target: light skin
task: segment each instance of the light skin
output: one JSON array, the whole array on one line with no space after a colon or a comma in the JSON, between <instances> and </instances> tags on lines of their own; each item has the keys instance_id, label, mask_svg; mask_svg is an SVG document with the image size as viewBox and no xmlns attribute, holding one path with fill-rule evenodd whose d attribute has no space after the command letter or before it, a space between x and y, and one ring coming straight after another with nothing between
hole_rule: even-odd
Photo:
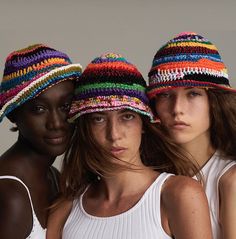
<instances>
[{"instance_id":1,"label":"light skin","mask_svg":"<svg viewBox=\"0 0 236 239\"><path fill-rule=\"evenodd\" d=\"M54 199L55 193L52 182L48 177L48 173L49 169L56 157L64 152L67 146L71 133L71 127L66 121L71 100L73 95L74 85L71 81L64 81L44 91L37 97L27 102L15 110L9 117L17 126L19 134L17 142L6 152L0 158L0 175L11 175L19 178L28 186L31 196L35 212L42 227L46 228L48 212L47 209ZM27 192L23 185L13 180L5 179L0 181L0 225L1 239L22 239L27 237L30 233L32 229L32 210Z\"/></svg>"},{"instance_id":2,"label":"light skin","mask_svg":"<svg viewBox=\"0 0 236 239\"><path fill-rule=\"evenodd\" d=\"M194 156L200 166L204 165L209 158L214 152L210 140L210 133L209 129L210 125L209 108L209 103L207 94L204 89L196 88L179 88L171 90L162 92L156 96L156 110L157 114L160 119L162 124L166 127L169 134L174 140L178 144L180 145Z\"/></svg>"},{"instance_id":3,"label":"light skin","mask_svg":"<svg viewBox=\"0 0 236 239\"><path fill-rule=\"evenodd\" d=\"M113 176L103 177L96 184L92 184L85 193L83 197L83 206L86 212L92 215L100 217L104 217L116 215L125 212L134 206L140 199L144 193L159 175L159 173L142 164L139 150L143 131L142 128L142 120L139 114L128 110L117 110L115 111L107 111L91 114L90 121L94 137L102 147L104 147L121 160L117 163L132 163L131 167L138 167L139 171L127 169L117 173ZM167 234L176 239L196 239L203 238L208 239L212 238L210 226L209 210L206 197L200 184L193 179L181 176L175 176L168 179L162 188L161 205L161 209L162 227ZM61 215L61 222L64 222L67 212ZM49 218L51 224L54 218ZM58 223L61 227L62 223Z\"/></svg>"},{"instance_id":4,"label":"light skin","mask_svg":"<svg viewBox=\"0 0 236 239\"><path fill-rule=\"evenodd\" d=\"M206 164L206 163L211 157L215 151L210 140L210 123L209 102L206 90L199 88L188 88L178 88L161 93L156 96L156 103L155 107L157 114L160 119L162 124L167 128L167 130L176 143L180 145L190 153L198 163L199 169ZM236 203L235 205L236 197L236 167L232 167L226 174L222 176L219 182L220 212L220 222L224 239L231 239L236 238L236 232L235 228L236 220Z\"/></svg>"}]
</instances>

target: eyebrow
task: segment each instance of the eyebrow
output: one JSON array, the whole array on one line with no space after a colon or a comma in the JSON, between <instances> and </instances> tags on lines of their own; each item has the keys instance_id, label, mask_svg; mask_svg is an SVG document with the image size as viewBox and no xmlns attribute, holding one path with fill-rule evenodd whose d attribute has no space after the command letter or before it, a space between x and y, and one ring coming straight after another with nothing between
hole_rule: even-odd
<instances>
[{"instance_id":1,"label":"eyebrow","mask_svg":"<svg viewBox=\"0 0 236 239\"><path fill-rule=\"evenodd\" d=\"M118 113L120 114L124 113L128 111L133 112L132 110L128 109L120 109ZM104 115L107 113L105 112L109 111L107 112L112 111L114 110L108 110L106 111L93 112L95 113L93 114L97 114Z\"/></svg>"}]
</instances>

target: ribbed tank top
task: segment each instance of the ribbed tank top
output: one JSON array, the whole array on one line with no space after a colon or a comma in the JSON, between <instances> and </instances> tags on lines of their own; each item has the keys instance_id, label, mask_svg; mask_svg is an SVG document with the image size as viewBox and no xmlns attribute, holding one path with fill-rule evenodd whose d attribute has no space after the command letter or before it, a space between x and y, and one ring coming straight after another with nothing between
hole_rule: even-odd
<instances>
[{"instance_id":1,"label":"ribbed tank top","mask_svg":"<svg viewBox=\"0 0 236 239\"><path fill-rule=\"evenodd\" d=\"M0 176L0 179L8 179L17 181L22 184L25 188L28 194L28 195L30 202L32 211L32 215L33 225L30 235L25 239L46 239L46 229L43 229L40 223L37 218L36 214L34 210L32 201L30 193L28 187L18 178L14 176L10 176L6 175L8 176Z\"/></svg>"},{"instance_id":2,"label":"ribbed tank top","mask_svg":"<svg viewBox=\"0 0 236 239\"><path fill-rule=\"evenodd\" d=\"M214 239L222 239L221 232L219 218L219 181L222 176L233 166L236 165L236 162L228 159L223 159L220 154L217 150L214 154L204 166L201 170L205 184L205 190L209 205L210 211L211 222L212 226L213 236Z\"/></svg>"},{"instance_id":3,"label":"ribbed tank top","mask_svg":"<svg viewBox=\"0 0 236 239\"><path fill-rule=\"evenodd\" d=\"M88 214L84 209L82 204L83 194L78 200L74 200L71 212L64 227L63 232L62 239L133 239L172 239L162 228L160 211L161 191L162 186L168 177L172 176L172 174L162 173L157 178L145 192L137 204L127 211L118 215L107 217L99 217Z\"/></svg>"}]
</instances>

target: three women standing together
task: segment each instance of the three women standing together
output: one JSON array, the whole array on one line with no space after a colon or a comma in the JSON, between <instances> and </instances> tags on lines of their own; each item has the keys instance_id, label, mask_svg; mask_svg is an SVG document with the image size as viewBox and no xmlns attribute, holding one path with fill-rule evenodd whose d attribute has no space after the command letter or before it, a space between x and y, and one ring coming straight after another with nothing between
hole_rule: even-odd
<instances>
[{"instance_id":1,"label":"three women standing together","mask_svg":"<svg viewBox=\"0 0 236 239\"><path fill-rule=\"evenodd\" d=\"M66 150L61 173L61 197L53 209L48 221L47 238L71 238L104 238L173 238L230 239L235 237L236 210L235 206L236 194L235 179L236 175L235 146L235 91L230 87L226 69L215 46L203 37L193 33L183 33L171 40L156 52L149 75L149 84L148 88L138 69L119 54L109 53L96 58L89 64L80 77L81 68L76 68L74 76L61 77L65 79L76 79L76 87L69 114L66 107L66 115L74 128L69 144L60 153ZM23 103L20 109L36 109L35 119L50 111L49 108L33 103L38 99L44 101L50 91L63 84L72 82L62 82L57 85L33 96L29 103ZM43 148L39 150L29 139L35 137L32 130L21 124L16 109L8 116L11 121L16 122L20 132L26 132L27 141L40 156L45 154ZM34 195L34 188L24 177L20 177L29 189L29 193ZM24 235L18 238L26 238L33 224L29 222ZM1 194L11 198L6 187ZM56 115L47 113L48 119L57 119ZM16 175L11 172L1 171L1 175ZM32 204L37 206L37 200L32 196ZM36 210L35 217L40 219L40 211ZM58 143L59 139L50 139L49 142ZM2 185L7 185L10 180L3 180ZM9 221L7 226L12 226L13 222ZM4 162L3 155L0 161ZM54 94L50 99L55 98Z\"/></svg>"}]
</instances>

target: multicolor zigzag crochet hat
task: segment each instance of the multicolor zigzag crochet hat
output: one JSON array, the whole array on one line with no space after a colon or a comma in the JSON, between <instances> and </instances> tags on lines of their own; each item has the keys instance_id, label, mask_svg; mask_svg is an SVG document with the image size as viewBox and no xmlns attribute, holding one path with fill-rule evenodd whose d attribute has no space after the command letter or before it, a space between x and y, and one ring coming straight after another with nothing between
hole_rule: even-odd
<instances>
[{"instance_id":1,"label":"multicolor zigzag crochet hat","mask_svg":"<svg viewBox=\"0 0 236 239\"><path fill-rule=\"evenodd\" d=\"M65 80L74 80L81 76L82 68L80 64L73 64L67 55L61 52L42 44L37 44L10 53L6 60L3 78L0 87L0 123L5 116L28 100L32 99L51 86Z\"/></svg>"},{"instance_id":2,"label":"multicolor zigzag crochet hat","mask_svg":"<svg viewBox=\"0 0 236 239\"><path fill-rule=\"evenodd\" d=\"M172 39L159 49L154 57L151 70L148 75L149 77L149 86L147 89L147 93L150 100L155 97L157 93L166 90L179 87L194 87L217 88L227 90L236 91L230 86L226 67L223 62L215 45L205 38L193 32L183 32Z\"/></svg>"},{"instance_id":3,"label":"multicolor zigzag crochet hat","mask_svg":"<svg viewBox=\"0 0 236 239\"><path fill-rule=\"evenodd\" d=\"M148 105L148 99L145 93L146 83L138 69L119 54L112 53L108 53L94 59L86 68L77 82L77 86L75 92L75 97L73 101L69 115L69 121L71 122L82 115L89 113L111 110L124 109L129 109L148 117L153 121L153 115Z\"/></svg>"}]
</instances>

